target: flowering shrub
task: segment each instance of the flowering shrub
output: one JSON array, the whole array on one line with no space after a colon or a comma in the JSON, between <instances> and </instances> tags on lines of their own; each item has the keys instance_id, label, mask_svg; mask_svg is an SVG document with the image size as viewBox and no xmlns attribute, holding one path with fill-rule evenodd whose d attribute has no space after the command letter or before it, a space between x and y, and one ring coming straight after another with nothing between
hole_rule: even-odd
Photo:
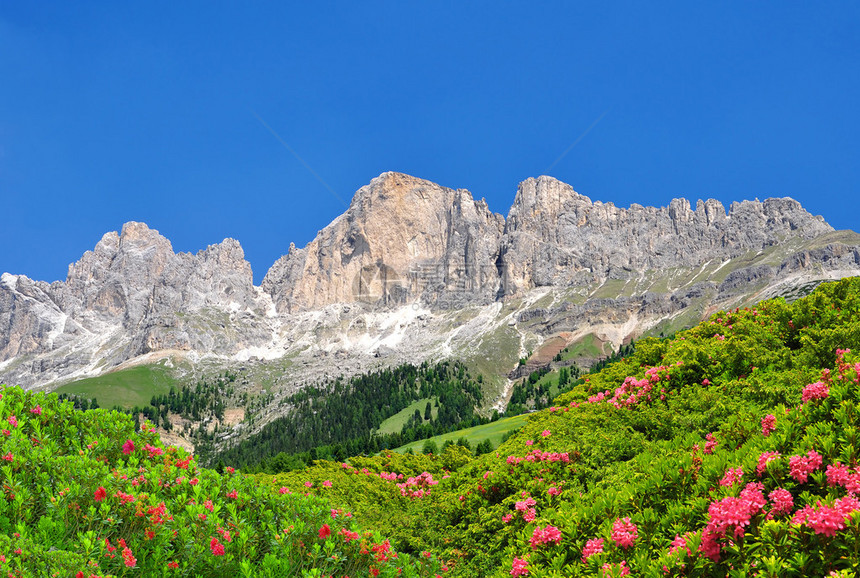
<instances>
[{"instance_id":1,"label":"flowering shrub","mask_svg":"<svg viewBox=\"0 0 860 578\"><path fill-rule=\"evenodd\" d=\"M760 477L767 471L768 464L773 461L778 460L781 456L779 452L765 451L759 456L757 465L756 470L757 475Z\"/></svg>"},{"instance_id":2,"label":"flowering shrub","mask_svg":"<svg viewBox=\"0 0 860 578\"><path fill-rule=\"evenodd\" d=\"M704 446L703 452L706 454L712 454L718 445L718 441L713 433L708 433L706 437L706 442Z\"/></svg>"},{"instance_id":3,"label":"flowering shrub","mask_svg":"<svg viewBox=\"0 0 860 578\"><path fill-rule=\"evenodd\" d=\"M806 483L809 474L821 467L823 457L813 450L810 450L806 456L792 456L789 460L790 475L796 480L801 483Z\"/></svg>"},{"instance_id":4,"label":"flowering shrub","mask_svg":"<svg viewBox=\"0 0 860 578\"><path fill-rule=\"evenodd\" d=\"M790 492L782 488L778 488L769 493L769 497L772 507L768 517L783 515L791 512L794 505L792 496Z\"/></svg>"},{"instance_id":5,"label":"flowering shrub","mask_svg":"<svg viewBox=\"0 0 860 578\"><path fill-rule=\"evenodd\" d=\"M326 575L435 576L440 567L435 557L415 559L395 552L378 533L361 531L350 516L331 517L332 509L324 499L286 494L233 472L222 475L197 466L193 457L174 447L164 447L148 423L136 433L134 422L127 415L103 410L75 411L71 402L60 402L56 395L26 392L12 386L0 388L0 419L12 427L0 450L9 457L0 471L3 481L0 497L0 570L3 576L19 577L66 576L299 576L314 569Z\"/></svg>"},{"instance_id":6,"label":"flowering shrub","mask_svg":"<svg viewBox=\"0 0 860 578\"><path fill-rule=\"evenodd\" d=\"M824 383L820 381L808 385L803 389L802 396L802 401L805 403L812 400L826 398L829 394L829 387Z\"/></svg>"},{"instance_id":7,"label":"flowering shrub","mask_svg":"<svg viewBox=\"0 0 860 578\"><path fill-rule=\"evenodd\" d=\"M719 482L721 486L725 486L730 487L736 483L740 482L743 476L743 472L742 468L738 467L739 468L728 468L724 476Z\"/></svg>"},{"instance_id":8,"label":"flowering shrub","mask_svg":"<svg viewBox=\"0 0 860 578\"><path fill-rule=\"evenodd\" d=\"M520 558L514 558L512 564L512 568L509 575L516 577L517 576L524 576L529 575L529 571L527 567L527 560Z\"/></svg>"},{"instance_id":9,"label":"flowering shrub","mask_svg":"<svg viewBox=\"0 0 860 578\"><path fill-rule=\"evenodd\" d=\"M404 549L437 551L451 576L705 576L818 576L851 571L860 564L855 546L860 535L856 425L860 409L860 357L847 349L860 350L860 279L820 286L811 296L794 302L770 301L751 309L720 312L698 326L671 339L638 341L633 355L594 374L554 400L552 409L531 414L526 425L493 453L460 461L444 475L436 458L413 456L350 459L347 467L323 465L293 474L292 489L311 478L315 494L334 497L366 525L390 532L392 543ZM426 471L439 481L430 495L415 500L401 494L395 485ZM330 471L357 472L335 480ZM333 479L333 488L320 488L323 479Z\"/></svg>"},{"instance_id":10,"label":"flowering shrub","mask_svg":"<svg viewBox=\"0 0 860 578\"><path fill-rule=\"evenodd\" d=\"M592 556L603 552L604 544L604 540L601 538L595 538L587 541L582 551L582 562L585 563Z\"/></svg>"},{"instance_id":11,"label":"flowering shrub","mask_svg":"<svg viewBox=\"0 0 860 578\"><path fill-rule=\"evenodd\" d=\"M430 488L438 484L438 481L434 480L432 474L426 471L417 476L409 477L404 483L398 483L397 486L400 489L401 495L411 498L421 498L430 494ZM332 484L329 481L329 486Z\"/></svg>"}]
</instances>

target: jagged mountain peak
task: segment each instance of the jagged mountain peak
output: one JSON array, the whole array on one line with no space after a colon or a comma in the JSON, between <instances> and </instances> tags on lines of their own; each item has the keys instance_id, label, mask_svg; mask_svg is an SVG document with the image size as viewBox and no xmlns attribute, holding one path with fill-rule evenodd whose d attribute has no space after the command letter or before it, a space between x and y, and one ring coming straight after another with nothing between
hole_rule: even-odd
<instances>
[{"instance_id":1,"label":"jagged mountain peak","mask_svg":"<svg viewBox=\"0 0 860 578\"><path fill-rule=\"evenodd\" d=\"M592 200L588 197L576 192L572 186L551 176L543 175L528 178L519 183L511 210L518 209L522 207L534 207L542 205L555 205L572 202L592 204Z\"/></svg>"},{"instance_id":2,"label":"jagged mountain peak","mask_svg":"<svg viewBox=\"0 0 860 578\"><path fill-rule=\"evenodd\" d=\"M129 221L124 223L121 229L120 238L123 242L150 241L160 241L163 239L169 243L166 238L161 235L158 230L151 229L145 222Z\"/></svg>"},{"instance_id":3,"label":"jagged mountain peak","mask_svg":"<svg viewBox=\"0 0 860 578\"><path fill-rule=\"evenodd\" d=\"M367 302L402 303L425 292L444 293L450 284L484 282L488 285L485 296L489 296L497 284L497 280L483 279L474 264L491 263L498 250L504 217L491 213L484 201L475 201L469 191L444 187L432 182L400 173L388 172L374 179L356 193L348 210L321 231L308 246L300 250L292 250L273 265L263 281L263 289L270 294L281 312L305 310L336 303Z\"/></svg>"},{"instance_id":4,"label":"jagged mountain peak","mask_svg":"<svg viewBox=\"0 0 860 578\"><path fill-rule=\"evenodd\" d=\"M483 199L475 200L471 192L466 189L453 189L428 180L397 172L384 172L356 191L348 209L342 217L355 218L359 212L363 218L367 218L396 216L409 222L413 214L444 209L449 206L462 210L464 206L470 207L474 203L476 210L489 211L486 203Z\"/></svg>"},{"instance_id":5,"label":"jagged mountain peak","mask_svg":"<svg viewBox=\"0 0 860 578\"><path fill-rule=\"evenodd\" d=\"M554 329L575 335L598 322L618 343L665 315L675 315L695 300L710 304L784 283L787 275L802 280L860 274L860 248L853 239L828 241L831 227L790 198L733 202L727 211L720 201L673 199L667 207L617 207L611 202L594 201L546 174L520 182L506 220L465 189L453 189L402 173L384 172L356 192L347 211L321 230L305 248L291 247L268 271L260 288L253 286L251 268L238 241L229 238L195 253L175 253L169 240L143 222L128 222L117 232L110 232L70 267L66 281L49 284L9 274L0 277L0 380L28 384L90 373L152 352L175 351L232 359L273 358L291 351L355 351L358 356L385 350L414 359L440 340L438 355L451 355L451 339L437 332L453 330L443 319L460 311L481 321L462 335L464 346L483 347L482 331L495 331L489 345L511 337L508 327L527 326L526 334L512 329L521 349ZM505 356L516 360L523 352L502 347ZM542 299L553 305L548 309L528 305Z\"/></svg>"}]
</instances>

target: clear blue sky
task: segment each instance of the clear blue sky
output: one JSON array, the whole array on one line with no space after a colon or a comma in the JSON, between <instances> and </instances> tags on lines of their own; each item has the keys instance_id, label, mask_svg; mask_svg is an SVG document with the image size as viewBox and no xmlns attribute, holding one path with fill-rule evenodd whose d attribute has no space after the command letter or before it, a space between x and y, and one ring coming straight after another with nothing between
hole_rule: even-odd
<instances>
[{"instance_id":1,"label":"clear blue sky","mask_svg":"<svg viewBox=\"0 0 860 578\"><path fill-rule=\"evenodd\" d=\"M241 241L258 282L291 241L302 247L344 209L355 190L383 171L401 171L484 196L494 211L506 214L520 180L548 172L596 200L664 206L674 197L734 200L790 195L838 228L860 228L860 4L853 2L520 2L322 2L318 3L106 2L58 2L0 4L0 269L44 280L65 279L67 268L106 233L131 220L144 221L170 239L176 251L197 251L228 236ZM255 112L335 191L334 195L255 117ZM599 118L599 122L560 161L555 161Z\"/></svg>"}]
</instances>

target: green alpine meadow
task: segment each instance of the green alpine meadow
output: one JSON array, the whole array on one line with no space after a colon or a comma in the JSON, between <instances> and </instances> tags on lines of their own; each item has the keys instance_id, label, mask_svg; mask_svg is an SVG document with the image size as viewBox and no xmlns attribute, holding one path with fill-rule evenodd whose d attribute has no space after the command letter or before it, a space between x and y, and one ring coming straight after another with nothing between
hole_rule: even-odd
<instances>
[{"instance_id":1,"label":"green alpine meadow","mask_svg":"<svg viewBox=\"0 0 860 578\"><path fill-rule=\"evenodd\" d=\"M792 304L778 298L747 308L716 312L699 325L667 338L641 338L628 356L582 378L545 409L534 412L496 448L476 456L462 445L450 444L437 453L384 452L336 461L323 461L276 475L204 468L186 451L162 444L150 423L106 409L78 410L55 395L4 387L0 401L2 427L0 523L0 570L9 577L233 576L252 577L478 576L727 577L854 576L860 561L860 468L858 464L858 420L860 409L860 278L824 284Z\"/></svg>"}]
</instances>

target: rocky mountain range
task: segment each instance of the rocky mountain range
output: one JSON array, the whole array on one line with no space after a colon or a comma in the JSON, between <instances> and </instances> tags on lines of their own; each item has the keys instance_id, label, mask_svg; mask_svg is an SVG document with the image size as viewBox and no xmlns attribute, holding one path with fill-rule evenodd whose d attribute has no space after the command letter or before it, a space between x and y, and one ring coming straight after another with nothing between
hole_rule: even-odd
<instances>
[{"instance_id":1,"label":"rocky mountain range","mask_svg":"<svg viewBox=\"0 0 860 578\"><path fill-rule=\"evenodd\" d=\"M686 199L676 199L662 209L634 204L627 209L592 200L552 177L531 178L521 183L507 217L495 213L464 189L455 190L406 175L389 171L357 191L348 210L326 227L304 249L293 246L271 268L257 287L239 242L228 238L195 254L175 253L168 240L142 223L127 222L119 233L110 232L71 266L64 282L47 283L4 272L0 280L0 382L43 387L136 364L168 360L173 364L255 365L291 368L280 372L275 383L295 383L327 373L350 373L389 363L456 356L497 377L497 399L503 404L508 371L543 345L571 346L590 338L606 351L645 333L674 330L693 323L717 308L736 307L770 295L797 295L822 280L860 274L860 234L833 230L821 217L810 214L790 198L735 202L727 210L717 200L698 201L694 210Z\"/></svg>"}]
</instances>

